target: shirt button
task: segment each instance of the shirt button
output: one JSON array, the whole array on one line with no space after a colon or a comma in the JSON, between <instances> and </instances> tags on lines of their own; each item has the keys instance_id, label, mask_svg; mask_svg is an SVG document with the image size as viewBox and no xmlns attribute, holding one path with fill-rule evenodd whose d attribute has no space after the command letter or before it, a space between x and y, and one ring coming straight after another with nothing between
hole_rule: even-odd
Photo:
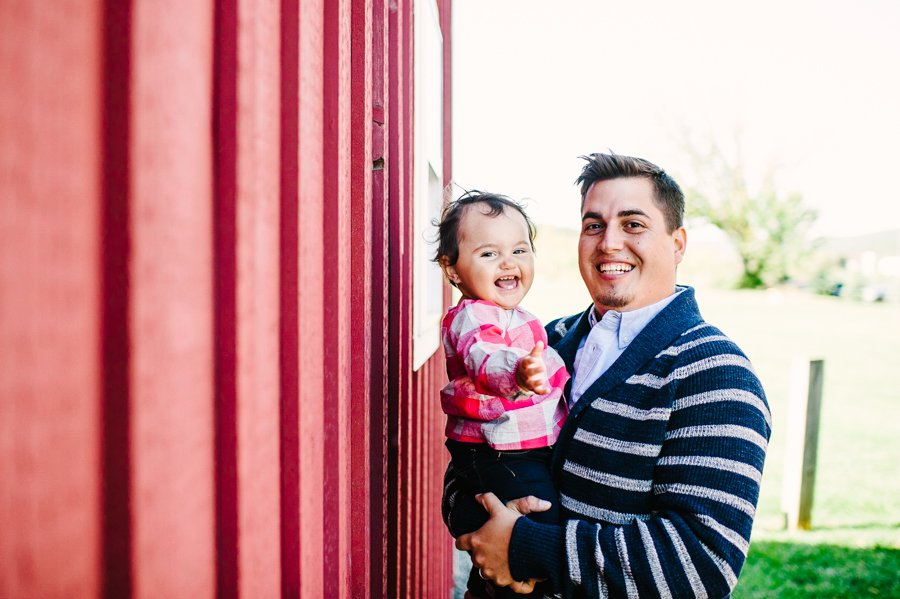
<instances>
[{"instance_id":1,"label":"shirt button","mask_svg":"<svg viewBox=\"0 0 900 599\"><path fill-rule=\"evenodd\" d=\"M629 340L629 337L627 336L623 336L623 340L626 344Z\"/></svg>"}]
</instances>

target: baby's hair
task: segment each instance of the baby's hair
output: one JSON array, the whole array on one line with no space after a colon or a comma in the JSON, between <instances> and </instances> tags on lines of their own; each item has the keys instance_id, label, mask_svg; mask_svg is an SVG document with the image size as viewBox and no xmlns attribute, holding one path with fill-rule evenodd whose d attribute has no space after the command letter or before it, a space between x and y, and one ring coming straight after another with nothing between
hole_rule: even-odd
<instances>
[{"instance_id":1,"label":"baby's hair","mask_svg":"<svg viewBox=\"0 0 900 599\"><path fill-rule=\"evenodd\" d=\"M445 205L440 221L432 223L438 227L438 247L432 260L440 265L442 258L446 258L446 265L451 266L457 263L459 256L459 227L465 213L475 204L484 204L490 209L485 212L488 216L495 217L500 215L507 209L515 210L524 217L528 229L529 241L532 251L534 251L535 226L526 213L523 206L517 202L503 195L485 192L477 190L470 190L457 199ZM456 286L454 282L450 281L452 285Z\"/></svg>"}]
</instances>

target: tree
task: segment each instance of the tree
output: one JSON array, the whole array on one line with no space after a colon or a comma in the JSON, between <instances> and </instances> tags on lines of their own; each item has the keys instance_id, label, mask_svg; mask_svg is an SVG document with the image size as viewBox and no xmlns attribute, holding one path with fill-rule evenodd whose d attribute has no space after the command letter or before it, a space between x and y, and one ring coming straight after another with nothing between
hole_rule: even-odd
<instances>
[{"instance_id":1,"label":"tree","mask_svg":"<svg viewBox=\"0 0 900 599\"><path fill-rule=\"evenodd\" d=\"M743 262L743 273L737 284L737 288L756 288L776 285L789 279L792 273L813 250L807 233L818 216L815 210L805 206L800 193L780 194L776 186L777 166L771 165L764 171L761 184L754 194L748 188L746 170L741 151L740 134L735 133L735 158L729 159L715 140L710 139L703 150L685 133L682 148L691 163L692 182L685 186L687 216L702 218L724 231L734 244Z\"/></svg>"}]
</instances>

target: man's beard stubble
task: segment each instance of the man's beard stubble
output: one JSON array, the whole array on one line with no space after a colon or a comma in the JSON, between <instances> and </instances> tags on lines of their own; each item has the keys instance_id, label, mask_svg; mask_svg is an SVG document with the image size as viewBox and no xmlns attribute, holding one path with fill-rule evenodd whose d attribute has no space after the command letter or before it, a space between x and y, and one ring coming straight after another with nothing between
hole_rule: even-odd
<instances>
[{"instance_id":1,"label":"man's beard stubble","mask_svg":"<svg viewBox=\"0 0 900 599\"><path fill-rule=\"evenodd\" d=\"M633 297L609 291L604 294L594 297L594 301L595 305L599 305L611 309L617 309L627 306L633 299Z\"/></svg>"}]
</instances>

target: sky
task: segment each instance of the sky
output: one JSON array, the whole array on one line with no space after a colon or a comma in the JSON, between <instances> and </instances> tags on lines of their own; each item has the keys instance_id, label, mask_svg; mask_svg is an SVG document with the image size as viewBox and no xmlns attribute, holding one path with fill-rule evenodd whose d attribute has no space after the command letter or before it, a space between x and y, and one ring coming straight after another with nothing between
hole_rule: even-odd
<instances>
[{"instance_id":1,"label":"sky","mask_svg":"<svg viewBox=\"0 0 900 599\"><path fill-rule=\"evenodd\" d=\"M799 192L820 215L813 235L839 237L900 228L900 0L757 0L753 2L560 0L553 4L528 0L453 0L453 179L461 186L505 194L526 202L535 222L579 228L579 194L573 183L581 168L580 155L608 150L649 159L679 178L690 170L675 142L685 128L699 139L732 140L736 131L751 181L770 164L780 165L778 184L782 192Z\"/></svg>"}]
</instances>

